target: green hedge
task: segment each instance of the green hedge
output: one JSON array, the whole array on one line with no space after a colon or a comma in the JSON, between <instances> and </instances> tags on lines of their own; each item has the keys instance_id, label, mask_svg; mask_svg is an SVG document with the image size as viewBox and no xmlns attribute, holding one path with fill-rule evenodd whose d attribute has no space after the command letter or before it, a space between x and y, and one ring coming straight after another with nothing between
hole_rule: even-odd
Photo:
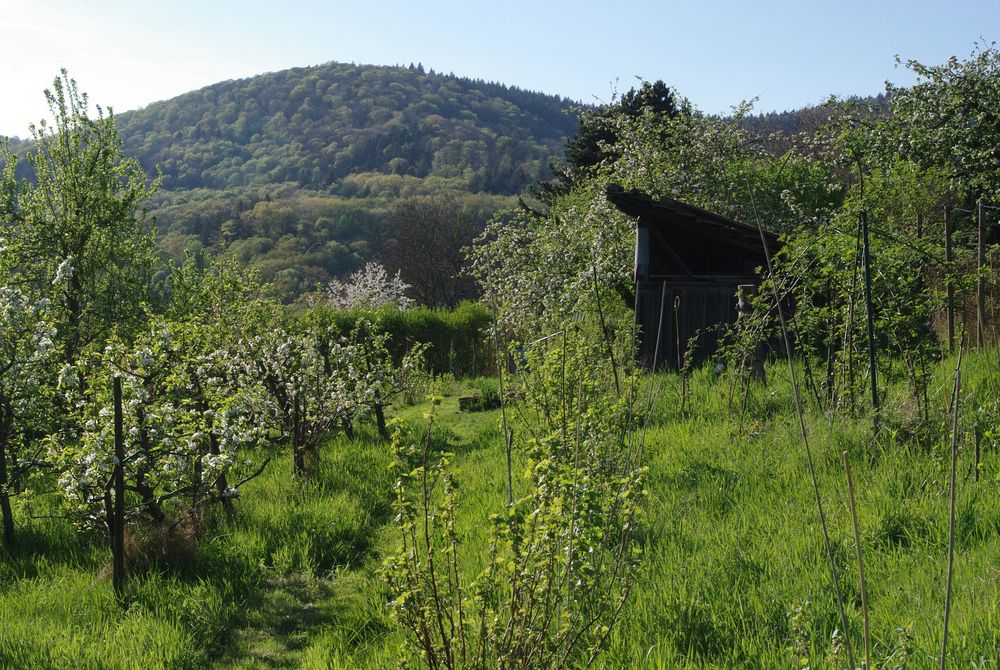
<instances>
[{"instance_id":1,"label":"green hedge","mask_svg":"<svg viewBox=\"0 0 1000 670\"><path fill-rule=\"evenodd\" d=\"M489 308L479 303L463 302L453 310L419 307L402 311L396 308L384 308L375 312L355 310L339 311L323 306L313 307L300 316L305 322L331 326L337 333L348 335L360 318L367 318L377 323L381 329L390 334L389 348L397 361L416 343L428 343L430 347L427 354L428 368L436 374L450 373L457 377L472 377L495 373L494 354L490 334L492 314Z\"/></svg>"}]
</instances>

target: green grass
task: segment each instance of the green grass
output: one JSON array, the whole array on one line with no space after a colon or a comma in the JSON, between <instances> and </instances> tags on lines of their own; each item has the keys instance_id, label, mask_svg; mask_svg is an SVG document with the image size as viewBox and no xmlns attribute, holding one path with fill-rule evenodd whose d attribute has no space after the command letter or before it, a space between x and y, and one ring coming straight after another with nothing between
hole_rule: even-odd
<instances>
[{"instance_id":1,"label":"green grass","mask_svg":"<svg viewBox=\"0 0 1000 670\"><path fill-rule=\"evenodd\" d=\"M186 560L132 578L128 608L120 609L112 596L104 545L57 520L20 521L24 547L15 555L0 554L0 668L393 668L403 639L388 616L386 591L375 573L382 557L398 542L391 510L391 450L366 427L353 442L340 436L324 448L322 466L314 484L294 483L288 457L278 458L264 475L245 487L234 526L212 523ZM726 382L704 369L692 379L688 416L681 416L677 379L667 376L647 438L650 496L638 535L647 557L623 619L598 665L611 668L824 668L834 661L831 637L839 622L803 449L783 369L768 368L770 386L753 389L746 419L728 414ZM889 410L881 438L873 439L867 414L848 420L810 412L807 423L858 662L861 657L860 597L841 452L848 451L854 471L869 593L876 667L896 667L905 655L911 668L932 667L940 648L948 520L948 451L945 417L939 408L934 439L920 445L913 439L904 390L892 388ZM979 483L969 476L971 441L966 439L960 457L955 575L949 651L951 667L996 667L1000 661L1000 464L994 445L985 446ZM459 385L451 384L436 412L435 448L452 450L460 491L461 564L473 575L483 563L491 530L485 519L505 501L505 473L498 412L458 413ZM990 401L986 362L974 357L967 363L967 408ZM951 367L943 362L934 383L934 402L940 409L946 401ZM420 431L426 405L396 408L395 414Z\"/></svg>"}]
</instances>

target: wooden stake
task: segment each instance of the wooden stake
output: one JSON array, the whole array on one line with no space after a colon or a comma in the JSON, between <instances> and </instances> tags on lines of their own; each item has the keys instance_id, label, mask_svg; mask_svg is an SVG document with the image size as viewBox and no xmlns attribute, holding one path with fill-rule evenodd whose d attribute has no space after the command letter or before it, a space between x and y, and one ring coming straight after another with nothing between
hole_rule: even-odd
<instances>
[{"instance_id":1,"label":"wooden stake","mask_svg":"<svg viewBox=\"0 0 1000 670\"><path fill-rule=\"evenodd\" d=\"M500 400L502 427L505 443L506 480L507 488L507 504L510 508L513 503L512 474L512 449L513 431L508 427L506 401L504 389L502 354L498 329L498 309L496 303L496 297L493 291L491 258L487 249L487 271L488 289L492 310L492 331L497 364L498 382L498 389Z\"/></svg>"},{"instance_id":2,"label":"wooden stake","mask_svg":"<svg viewBox=\"0 0 1000 670\"><path fill-rule=\"evenodd\" d=\"M113 566L112 574L114 591L117 597L121 598L125 585L124 530L125 521L124 506L125 493L123 468L124 460L124 442L122 396L121 377L115 376L113 380L114 432L115 465L113 475L114 499L113 503L112 538L111 546Z\"/></svg>"},{"instance_id":3,"label":"wooden stake","mask_svg":"<svg viewBox=\"0 0 1000 670\"><path fill-rule=\"evenodd\" d=\"M861 214L862 242L862 252L866 307L870 382L874 422L877 429L878 425L879 400L877 374L877 357L875 345L874 324L874 316L872 294L871 267L870 269L871 254L868 229L867 212L862 209Z\"/></svg>"},{"instance_id":4,"label":"wooden stake","mask_svg":"<svg viewBox=\"0 0 1000 670\"><path fill-rule=\"evenodd\" d=\"M956 482L960 405L961 381L961 369L963 349L960 349L955 371L952 402L953 406L953 430L951 440L951 454L948 550L942 645L939 669L944 670L946 663L946 658L951 600L954 554L955 532Z\"/></svg>"},{"instance_id":5,"label":"wooden stake","mask_svg":"<svg viewBox=\"0 0 1000 670\"><path fill-rule=\"evenodd\" d=\"M981 349L985 346L985 325L984 321L986 316L983 271L985 264L985 223L982 199L978 199L977 205L978 242L976 291L977 307L977 347Z\"/></svg>"},{"instance_id":6,"label":"wooden stake","mask_svg":"<svg viewBox=\"0 0 1000 670\"><path fill-rule=\"evenodd\" d=\"M659 355L662 345L662 340L664 317L666 308L667 286L667 282L663 281L661 287L661 300L657 328L651 371L655 373L657 366L660 361Z\"/></svg>"},{"instance_id":7,"label":"wooden stake","mask_svg":"<svg viewBox=\"0 0 1000 670\"><path fill-rule=\"evenodd\" d=\"M673 304L674 318L675 344L675 354L677 370L681 372L683 367L682 358L682 339L680 333L680 318L679 314L681 298L678 294L674 298Z\"/></svg>"},{"instance_id":8,"label":"wooden stake","mask_svg":"<svg viewBox=\"0 0 1000 670\"><path fill-rule=\"evenodd\" d=\"M981 437L981 429L977 424L974 429L974 480L977 484L979 481L980 459Z\"/></svg>"},{"instance_id":9,"label":"wooden stake","mask_svg":"<svg viewBox=\"0 0 1000 670\"><path fill-rule=\"evenodd\" d=\"M944 230L945 256L945 272L944 279L946 287L946 300L947 332L949 353L954 353L954 332L955 328L954 317L954 288L951 277L952 271L952 224L951 220L950 209L946 207L944 213L945 217Z\"/></svg>"},{"instance_id":10,"label":"wooden stake","mask_svg":"<svg viewBox=\"0 0 1000 670\"><path fill-rule=\"evenodd\" d=\"M613 349L613 337L606 323L604 312L602 306L598 276L598 270L595 256L592 260L593 278L593 284L599 320L603 339L605 343L608 357L612 370L615 384L616 396L621 396L621 390L618 369Z\"/></svg>"},{"instance_id":11,"label":"wooden stake","mask_svg":"<svg viewBox=\"0 0 1000 670\"><path fill-rule=\"evenodd\" d=\"M749 372L750 377L756 381L766 383L764 364L764 353L762 343L758 342L746 353L742 362L744 373ZM750 311L750 299L756 292L757 286L753 284L739 284L737 288L737 320L749 319Z\"/></svg>"},{"instance_id":12,"label":"wooden stake","mask_svg":"<svg viewBox=\"0 0 1000 670\"><path fill-rule=\"evenodd\" d=\"M676 352L676 362L681 384L681 411L682 415L686 415L687 387L687 381L683 361L681 332L680 313L681 300L680 295L675 296L673 305L674 309Z\"/></svg>"}]
</instances>

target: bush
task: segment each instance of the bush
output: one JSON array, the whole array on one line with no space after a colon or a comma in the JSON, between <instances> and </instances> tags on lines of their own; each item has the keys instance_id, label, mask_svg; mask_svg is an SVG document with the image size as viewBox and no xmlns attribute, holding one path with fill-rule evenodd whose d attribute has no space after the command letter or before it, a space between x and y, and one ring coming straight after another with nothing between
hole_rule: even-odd
<instances>
[{"instance_id":1,"label":"bush","mask_svg":"<svg viewBox=\"0 0 1000 670\"><path fill-rule=\"evenodd\" d=\"M449 373L457 377L481 376L491 374L495 369L495 358L490 340L491 312L484 304L465 302L453 309L418 307L402 311L394 307L386 307L374 312L361 310L338 311L325 305L315 306L302 316L305 321L333 328L337 334L348 336L361 318L374 320L381 331L390 334L388 346L395 363L399 364L406 352L420 342L431 345L425 356L429 371L435 374Z\"/></svg>"},{"instance_id":2,"label":"bush","mask_svg":"<svg viewBox=\"0 0 1000 670\"><path fill-rule=\"evenodd\" d=\"M493 378L479 378L471 381L471 385L474 390L472 396L468 398L460 398L460 410L467 411L473 412L493 410L501 407L501 401L499 384L497 379Z\"/></svg>"}]
</instances>

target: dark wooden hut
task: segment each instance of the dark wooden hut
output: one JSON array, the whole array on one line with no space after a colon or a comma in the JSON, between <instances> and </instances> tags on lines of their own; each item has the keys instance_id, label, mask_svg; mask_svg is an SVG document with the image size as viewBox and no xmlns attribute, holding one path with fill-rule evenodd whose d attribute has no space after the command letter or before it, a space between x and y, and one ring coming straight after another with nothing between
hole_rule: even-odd
<instances>
[{"instance_id":1,"label":"dark wooden hut","mask_svg":"<svg viewBox=\"0 0 1000 670\"><path fill-rule=\"evenodd\" d=\"M607 191L608 199L622 212L637 218L635 265L635 304L636 320L641 332L638 353L641 364L650 369L656 360L657 367L677 368L692 337L696 338L692 358L696 361L705 359L715 351L720 333L719 325L733 323L737 317L737 295L740 286L756 287L761 280L757 269L766 266L765 252L758 229L669 198L655 200L640 192L610 186ZM779 247L775 235L765 234L768 246L772 253ZM655 353L658 328L661 320L661 304L663 309L659 354Z\"/></svg>"}]
</instances>

